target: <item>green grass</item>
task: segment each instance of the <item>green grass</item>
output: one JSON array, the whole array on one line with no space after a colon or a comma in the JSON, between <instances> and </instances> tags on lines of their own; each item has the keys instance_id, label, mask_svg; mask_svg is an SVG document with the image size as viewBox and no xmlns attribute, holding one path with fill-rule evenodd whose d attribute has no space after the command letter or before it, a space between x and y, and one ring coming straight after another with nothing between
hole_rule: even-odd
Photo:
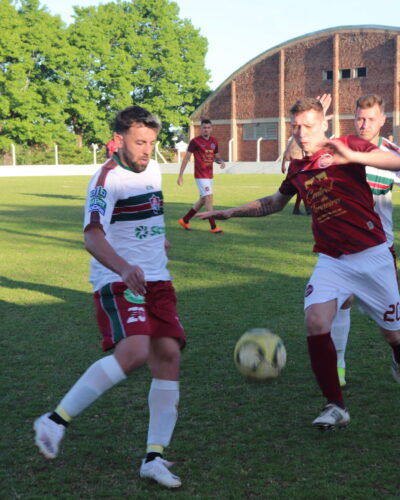
<instances>
[{"instance_id":1,"label":"green grass","mask_svg":"<svg viewBox=\"0 0 400 500\"><path fill-rule=\"evenodd\" d=\"M138 467L144 452L147 429L147 393L151 377L145 369L136 372L86 410L69 429L58 460L48 462L39 455L33 443L32 420L55 406L73 382L101 353L87 276L89 258L82 245L82 217L87 177L1 178L0 220L1 256L0 264L1 376L1 497L7 499L120 499L125 498L240 499L400 499L400 439L399 435L400 387L392 381L389 371L390 352L372 322L353 308L348 358L348 385L344 394L353 419L348 429L334 433L317 433L310 424L324 403L309 367L303 323L302 299L304 287L315 263L309 217L294 217L289 206L282 213L262 219L235 219L221 223L224 235L210 235L207 222L193 221L193 232L184 232L176 222L198 196L192 177L186 175L184 188L177 187L175 174L163 176L166 202L167 235L173 246L170 255L170 268L175 279L181 317L189 340L183 356L180 415L167 458L176 462L174 471L184 479L182 489L172 492L138 478ZM267 383L248 383L234 368L232 357L235 342L245 330L255 327L267 327L284 338L289 362L279 378ZM275 175L218 175L215 181L216 207L239 205L275 191L282 177ZM400 228L399 211L395 209L395 227ZM400 197L395 193L394 200L398 205Z\"/></svg>"}]
</instances>

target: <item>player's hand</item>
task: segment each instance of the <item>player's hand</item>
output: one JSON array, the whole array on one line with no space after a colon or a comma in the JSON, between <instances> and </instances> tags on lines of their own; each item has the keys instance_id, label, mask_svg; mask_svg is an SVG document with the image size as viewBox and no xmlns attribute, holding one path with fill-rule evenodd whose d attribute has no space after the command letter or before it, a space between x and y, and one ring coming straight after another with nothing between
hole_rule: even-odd
<instances>
[{"instance_id":1,"label":"player's hand","mask_svg":"<svg viewBox=\"0 0 400 500\"><path fill-rule=\"evenodd\" d=\"M164 246L166 254L168 254L172 246L170 242L168 241L170 240L165 239Z\"/></svg>"},{"instance_id":2,"label":"player's hand","mask_svg":"<svg viewBox=\"0 0 400 500\"><path fill-rule=\"evenodd\" d=\"M127 264L123 269L121 273L121 277L124 282L134 294L134 295L138 295L143 296L146 294L146 283L143 270L138 266L134 266Z\"/></svg>"},{"instance_id":3,"label":"player's hand","mask_svg":"<svg viewBox=\"0 0 400 500\"><path fill-rule=\"evenodd\" d=\"M177 184L180 186L183 185L183 176L181 175L179 175L177 180Z\"/></svg>"},{"instance_id":4,"label":"player's hand","mask_svg":"<svg viewBox=\"0 0 400 500\"><path fill-rule=\"evenodd\" d=\"M195 215L195 217L196 217L202 220L211 218L212 217L218 220L222 220L229 219L231 215L230 214L230 210L216 210L212 211L202 212Z\"/></svg>"},{"instance_id":5,"label":"player's hand","mask_svg":"<svg viewBox=\"0 0 400 500\"><path fill-rule=\"evenodd\" d=\"M333 140L328 140L324 143L323 147L327 149L331 156L331 158L324 159L324 164L325 162L327 167L330 164L337 164L358 163L356 158L357 152L352 150L340 141L336 139L331 139Z\"/></svg>"},{"instance_id":6,"label":"player's hand","mask_svg":"<svg viewBox=\"0 0 400 500\"><path fill-rule=\"evenodd\" d=\"M327 93L324 94L320 96L317 96L317 99L321 104L323 108L324 115L326 120L331 120L333 116L332 114L328 115L327 112L332 102L332 98L331 94Z\"/></svg>"}]
</instances>

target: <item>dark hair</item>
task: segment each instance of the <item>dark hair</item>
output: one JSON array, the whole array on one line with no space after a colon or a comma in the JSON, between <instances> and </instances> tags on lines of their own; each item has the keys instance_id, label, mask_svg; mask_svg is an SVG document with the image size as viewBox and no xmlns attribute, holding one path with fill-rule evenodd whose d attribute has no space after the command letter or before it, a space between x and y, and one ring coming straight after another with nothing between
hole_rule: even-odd
<instances>
[{"instance_id":1,"label":"dark hair","mask_svg":"<svg viewBox=\"0 0 400 500\"><path fill-rule=\"evenodd\" d=\"M146 127L159 131L161 128L161 123L159 118L140 106L130 106L119 112L115 120L114 129L116 133L122 134L128 131L132 125L136 123L141 124Z\"/></svg>"},{"instance_id":2,"label":"dark hair","mask_svg":"<svg viewBox=\"0 0 400 500\"><path fill-rule=\"evenodd\" d=\"M375 105L377 105L382 113L384 113L385 104L383 99L380 95L376 94L367 94L358 98L356 102L356 108L367 109L372 107Z\"/></svg>"},{"instance_id":3,"label":"dark hair","mask_svg":"<svg viewBox=\"0 0 400 500\"><path fill-rule=\"evenodd\" d=\"M201 121L201 125L206 124L212 124L211 120L207 119L202 119Z\"/></svg>"},{"instance_id":4,"label":"dark hair","mask_svg":"<svg viewBox=\"0 0 400 500\"><path fill-rule=\"evenodd\" d=\"M313 110L319 113L324 114L322 105L317 99L308 97L303 97L305 98L298 99L290 109L291 116L293 115L307 111Z\"/></svg>"}]
</instances>

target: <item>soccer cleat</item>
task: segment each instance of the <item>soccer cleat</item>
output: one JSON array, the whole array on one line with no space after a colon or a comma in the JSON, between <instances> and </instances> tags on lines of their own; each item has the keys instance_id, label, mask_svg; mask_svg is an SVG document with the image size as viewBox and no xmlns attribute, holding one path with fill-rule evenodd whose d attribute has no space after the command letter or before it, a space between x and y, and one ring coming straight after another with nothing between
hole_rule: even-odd
<instances>
[{"instance_id":1,"label":"soccer cleat","mask_svg":"<svg viewBox=\"0 0 400 500\"><path fill-rule=\"evenodd\" d=\"M400 383L400 363L396 362L396 361L393 356L392 361L391 372L394 379L397 383Z\"/></svg>"},{"instance_id":2,"label":"soccer cleat","mask_svg":"<svg viewBox=\"0 0 400 500\"><path fill-rule=\"evenodd\" d=\"M169 462L157 456L154 460L146 463L144 458L140 469L140 477L152 479L160 484L169 488L176 488L181 486L181 481L179 477L171 473L168 469L174 464L171 462Z\"/></svg>"},{"instance_id":3,"label":"soccer cleat","mask_svg":"<svg viewBox=\"0 0 400 500\"><path fill-rule=\"evenodd\" d=\"M337 366L337 369L340 386L342 387L346 386L346 378L345 380L346 369L343 367Z\"/></svg>"},{"instance_id":4,"label":"soccer cleat","mask_svg":"<svg viewBox=\"0 0 400 500\"><path fill-rule=\"evenodd\" d=\"M65 433L65 428L62 424L58 424L52 420L49 419L50 413L46 413L37 419L34 423L33 427L36 434L35 437L35 443L38 447L41 453L48 459L53 459L57 457L58 453L59 445Z\"/></svg>"},{"instance_id":5,"label":"soccer cleat","mask_svg":"<svg viewBox=\"0 0 400 500\"><path fill-rule=\"evenodd\" d=\"M190 224L185 222L183 218L182 217L179 221L179 224L186 230L191 230Z\"/></svg>"},{"instance_id":6,"label":"soccer cleat","mask_svg":"<svg viewBox=\"0 0 400 500\"><path fill-rule=\"evenodd\" d=\"M348 425L350 421L350 416L347 410L341 408L333 403L328 403L324 408L319 416L313 421L312 425L322 430L335 430L333 429L344 427Z\"/></svg>"},{"instance_id":7,"label":"soccer cleat","mask_svg":"<svg viewBox=\"0 0 400 500\"><path fill-rule=\"evenodd\" d=\"M223 231L217 226L209 231L212 233L218 234L223 233Z\"/></svg>"}]
</instances>

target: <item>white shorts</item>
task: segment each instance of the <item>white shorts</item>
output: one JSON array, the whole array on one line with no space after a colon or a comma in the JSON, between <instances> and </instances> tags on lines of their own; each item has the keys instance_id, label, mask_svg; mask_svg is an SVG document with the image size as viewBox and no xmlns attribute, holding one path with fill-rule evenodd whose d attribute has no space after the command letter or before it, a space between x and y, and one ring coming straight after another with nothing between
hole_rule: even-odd
<instances>
[{"instance_id":1,"label":"white shorts","mask_svg":"<svg viewBox=\"0 0 400 500\"><path fill-rule=\"evenodd\" d=\"M315 268L305 290L304 309L308 308L311 304L323 303L337 298L337 310L344 302L349 296L354 294L358 299L362 310L366 313L381 327L388 330L395 330L400 329L400 299L393 258L386 243L355 253L334 258L324 254L320 254Z\"/></svg>"},{"instance_id":2,"label":"white shorts","mask_svg":"<svg viewBox=\"0 0 400 500\"><path fill-rule=\"evenodd\" d=\"M213 194L213 188L212 190L213 184L213 179L195 179L200 195L200 197L202 197Z\"/></svg>"}]
</instances>

